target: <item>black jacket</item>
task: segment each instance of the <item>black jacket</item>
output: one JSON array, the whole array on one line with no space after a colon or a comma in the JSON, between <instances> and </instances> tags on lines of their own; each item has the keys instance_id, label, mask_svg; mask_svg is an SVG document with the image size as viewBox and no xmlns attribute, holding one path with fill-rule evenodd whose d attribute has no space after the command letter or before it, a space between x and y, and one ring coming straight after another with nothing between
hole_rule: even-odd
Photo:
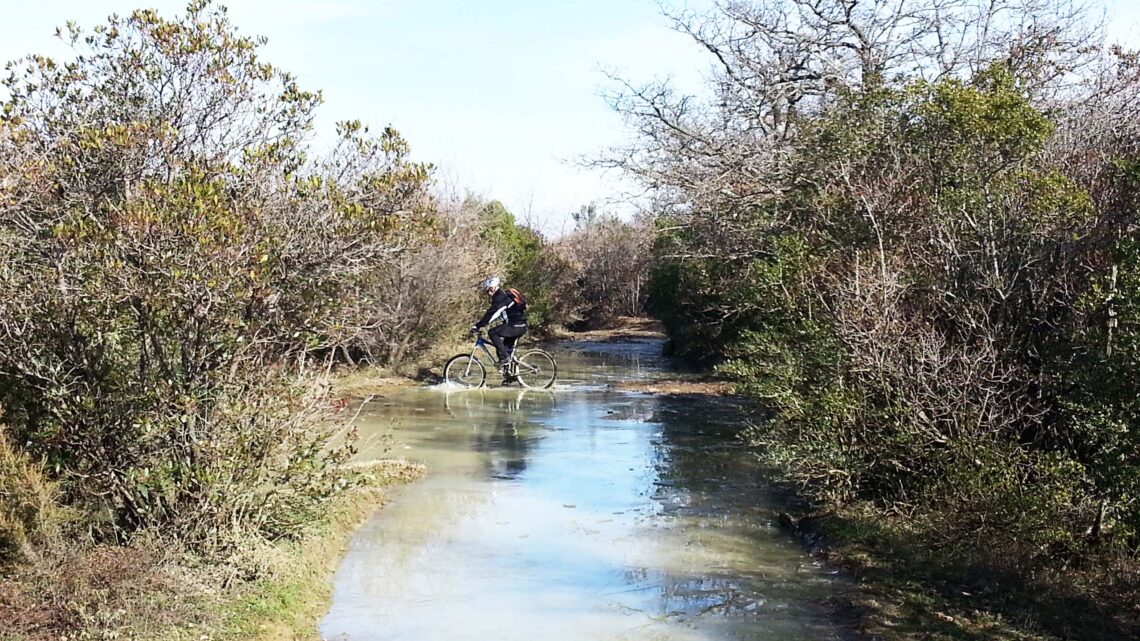
<instances>
[{"instance_id":1,"label":"black jacket","mask_svg":"<svg viewBox=\"0 0 1140 641\"><path fill-rule=\"evenodd\" d=\"M507 322L513 325L522 324L527 324L525 310L521 309L514 301L510 294L504 289L500 289L493 294L491 304L484 315L475 325L477 327L484 327L505 311Z\"/></svg>"}]
</instances>

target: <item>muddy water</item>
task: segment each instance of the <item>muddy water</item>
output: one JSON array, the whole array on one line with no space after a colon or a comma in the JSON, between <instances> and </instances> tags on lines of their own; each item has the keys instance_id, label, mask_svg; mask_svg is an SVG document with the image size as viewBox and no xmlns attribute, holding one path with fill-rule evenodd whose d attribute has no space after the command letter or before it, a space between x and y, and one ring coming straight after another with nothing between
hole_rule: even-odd
<instances>
[{"instance_id":1,"label":"muddy water","mask_svg":"<svg viewBox=\"0 0 1140 641\"><path fill-rule=\"evenodd\" d=\"M837 588L832 577L775 527L776 501L753 462L730 435L741 414L733 402L620 393L607 387L613 382L662 376L662 363L653 343L603 346L600 353L570 344L556 354L563 374L555 392L522 391L512 388L465 391L430 388L410 389L372 403L360 415L360 431L368 445L364 455L400 455L429 464L429 477L406 487L356 534L335 578L333 606L320 627L326 640L484 641L829 639L840 638L819 604Z\"/></svg>"}]
</instances>

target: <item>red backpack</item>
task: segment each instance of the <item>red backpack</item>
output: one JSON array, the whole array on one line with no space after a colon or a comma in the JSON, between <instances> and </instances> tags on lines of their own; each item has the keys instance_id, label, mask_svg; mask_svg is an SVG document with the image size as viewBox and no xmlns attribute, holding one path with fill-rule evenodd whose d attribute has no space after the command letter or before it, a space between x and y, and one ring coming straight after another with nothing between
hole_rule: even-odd
<instances>
[{"instance_id":1,"label":"red backpack","mask_svg":"<svg viewBox=\"0 0 1140 641\"><path fill-rule=\"evenodd\" d=\"M511 297L514 302L514 304L522 310L526 309L527 304L521 293L516 288L506 288L505 290Z\"/></svg>"}]
</instances>

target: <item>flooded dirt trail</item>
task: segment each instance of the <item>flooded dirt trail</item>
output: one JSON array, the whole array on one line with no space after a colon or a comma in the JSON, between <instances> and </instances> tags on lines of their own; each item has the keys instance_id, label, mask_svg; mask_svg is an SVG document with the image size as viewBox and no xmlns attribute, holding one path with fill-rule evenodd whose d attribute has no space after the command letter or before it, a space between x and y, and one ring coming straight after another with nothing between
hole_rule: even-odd
<instances>
[{"instance_id":1,"label":"flooded dirt trail","mask_svg":"<svg viewBox=\"0 0 1140 641\"><path fill-rule=\"evenodd\" d=\"M841 636L819 604L836 589L835 580L775 526L775 498L752 458L731 435L743 419L733 401L708 397L670 397L612 391L609 384L664 375L656 341L617 345L566 345L555 353L563 371L556 391L407 389L370 403L358 419L367 457L396 454L429 464L429 476L404 488L355 535L335 578L333 606L320 627L327 641L371 640L448 641L475 640L652 640L835 639Z\"/></svg>"}]
</instances>

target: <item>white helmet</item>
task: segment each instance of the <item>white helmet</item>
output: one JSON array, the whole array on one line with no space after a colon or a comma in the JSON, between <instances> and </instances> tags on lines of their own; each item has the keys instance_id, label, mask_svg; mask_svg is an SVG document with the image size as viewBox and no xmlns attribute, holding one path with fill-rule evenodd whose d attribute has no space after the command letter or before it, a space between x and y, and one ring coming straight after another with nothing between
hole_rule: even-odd
<instances>
[{"instance_id":1,"label":"white helmet","mask_svg":"<svg viewBox=\"0 0 1140 641\"><path fill-rule=\"evenodd\" d=\"M484 291L491 289L497 288L500 286L501 280L497 277L487 277L481 284L480 289Z\"/></svg>"}]
</instances>

